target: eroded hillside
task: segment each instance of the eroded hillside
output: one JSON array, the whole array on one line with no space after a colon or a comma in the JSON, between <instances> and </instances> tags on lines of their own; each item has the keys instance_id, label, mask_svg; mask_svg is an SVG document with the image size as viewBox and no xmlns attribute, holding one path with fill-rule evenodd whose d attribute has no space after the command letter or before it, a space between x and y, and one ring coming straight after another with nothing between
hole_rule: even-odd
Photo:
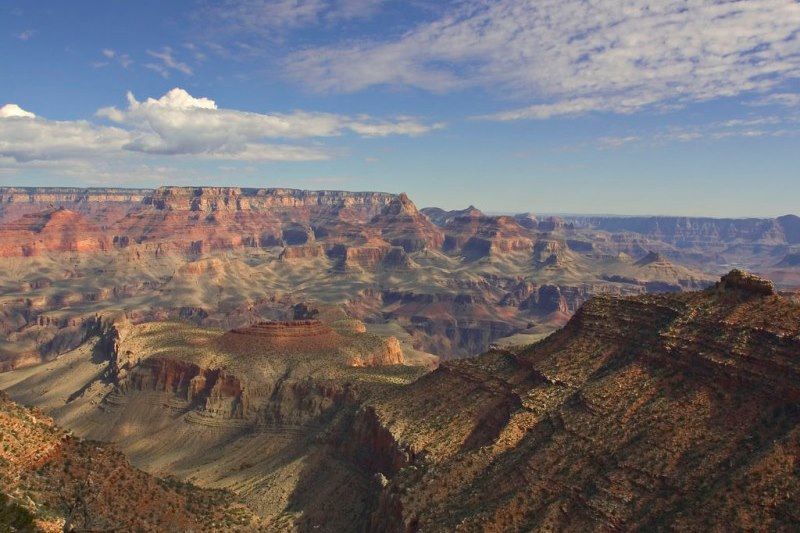
<instances>
[{"instance_id":1,"label":"eroded hillside","mask_svg":"<svg viewBox=\"0 0 800 533\"><path fill-rule=\"evenodd\" d=\"M296 304L335 308L377 330L388 330L410 339L415 349L447 359L480 353L497 341L516 334L516 341L529 341L562 326L581 304L595 294L625 295L702 288L713 281L709 274L681 263L689 255L649 237L582 229L557 218L488 216L473 208L457 212L420 211L407 196L384 193L274 189L164 187L154 190L0 188L0 369L40 363L75 348L96 333L101 321L122 315L136 323L172 319L202 326L230 329L265 320L291 320ZM662 252L657 261L642 262L653 248ZM787 266L784 279L791 280L795 267Z\"/></svg>"},{"instance_id":2,"label":"eroded hillside","mask_svg":"<svg viewBox=\"0 0 800 533\"><path fill-rule=\"evenodd\" d=\"M266 530L300 529L334 531L346 530L349 524L366 525L380 488L376 465L384 465L384 435L374 421L359 410L362 404L427 372L432 363L393 337L370 334L361 322L347 318L324 322L314 318L279 322L265 322L228 331L170 322L135 324L124 321L107 323L81 346L48 363L0 374L0 383L17 401L42 407L81 437L114 443L137 466L157 475L169 475L210 488L232 491L260 516Z\"/></svg>"},{"instance_id":3,"label":"eroded hillside","mask_svg":"<svg viewBox=\"0 0 800 533\"><path fill-rule=\"evenodd\" d=\"M258 521L246 507L236 502L232 494L223 491L205 490L171 479L158 479L132 467L121 453L104 444L81 440L59 428L42 412L17 406L0 390L0 528L4 531L107 531L111 530L146 531L252 531L260 528Z\"/></svg>"},{"instance_id":4,"label":"eroded hillside","mask_svg":"<svg viewBox=\"0 0 800 533\"><path fill-rule=\"evenodd\" d=\"M705 291L617 298L600 295L589 300L562 329L532 346L493 350L473 358L445 362L432 372L421 366L409 366L394 341L364 332L364 325L351 319L325 322L312 319L259 325L227 332L172 323L116 324L90 343L47 364L0 374L0 385L19 401L39 405L79 434L115 442L137 466L212 488L227 488L245 499L270 529L305 531L518 531L564 529L795 529L800 523L800 359L800 305L776 293L769 281L734 270Z\"/></svg>"},{"instance_id":5,"label":"eroded hillside","mask_svg":"<svg viewBox=\"0 0 800 533\"><path fill-rule=\"evenodd\" d=\"M473 359L448 363L404 389L374 403L377 418L415 459L394 474L372 519L372 528L384 531L481 531L665 529L715 530L746 529L792 530L800 525L800 337L800 307L774 294L770 283L733 272L714 288L702 292L623 299L599 297L587 302L565 328L532 347L516 351L494 351Z\"/></svg>"}]
</instances>

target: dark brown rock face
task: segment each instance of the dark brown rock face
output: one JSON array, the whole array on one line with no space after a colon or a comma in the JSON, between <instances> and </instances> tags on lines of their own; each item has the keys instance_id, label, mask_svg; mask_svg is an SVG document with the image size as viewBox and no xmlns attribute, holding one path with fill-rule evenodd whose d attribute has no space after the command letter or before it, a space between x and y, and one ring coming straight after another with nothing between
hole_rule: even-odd
<instances>
[{"instance_id":1,"label":"dark brown rock face","mask_svg":"<svg viewBox=\"0 0 800 533\"><path fill-rule=\"evenodd\" d=\"M547 529L791 529L799 519L800 485L795 457L800 456L800 306L773 294L765 281L735 270L721 279L719 286L699 292L618 299L598 296L584 305L563 329L534 346L516 351L494 351L472 359L444 363L440 369L409 386L407 391L374 402L376 415L394 438L421 458L391 477L381 494L372 521L375 531L525 531Z\"/></svg>"},{"instance_id":2,"label":"dark brown rock face","mask_svg":"<svg viewBox=\"0 0 800 533\"><path fill-rule=\"evenodd\" d=\"M767 296L775 294L774 286L771 281L749 274L737 269L735 269L723 276L717 286L720 290L735 290L759 296Z\"/></svg>"}]
</instances>

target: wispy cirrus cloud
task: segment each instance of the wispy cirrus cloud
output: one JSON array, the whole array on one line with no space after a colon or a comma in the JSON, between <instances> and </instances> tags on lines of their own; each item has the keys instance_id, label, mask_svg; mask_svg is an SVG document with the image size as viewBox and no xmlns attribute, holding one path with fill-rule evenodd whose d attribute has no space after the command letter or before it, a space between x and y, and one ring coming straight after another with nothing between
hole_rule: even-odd
<instances>
[{"instance_id":1,"label":"wispy cirrus cloud","mask_svg":"<svg viewBox=\"0 0 800 533\"><path fill-rule=\"evenodd\" d=\"M599 137L593 143L598 147L604 149L615 149L630 145L637 146L658 146L670 143L681 143L701 141L716 141L726 139L745 139L785 137L800 135L800 130L797 126L800 122L800 116L794 115L772 115L760 116L756 115L732 119L716 121L703 124L693 124L671 125L648 132L638 132L621 135Z\"/></svg>"},{"instance_id":2,"label":"wispy cirrus cloud","mask_svg":"<svg viewBox=\"0 0 800 533\"><path fill-rule=\"evenodd\" d=\"M115 63L119 65L124 69L128 69L134 62L128 53L121 53L109 48L103 48L100 52L102 59L91 63L92 66L96 68L103 68Z\"/></svg>"},{"instance_id":3,"label":"wispy cirrus cloud","mask_svg":"<svg viewBox=\"0 0 800 533\"><path fill-rule=\"evenodd\" d=\"M173 70L191 77L194 73L192 68L186 63L177 59L175 53L171 47L166 46L159 50L147 50L147 54L151 57L159 61L146 63L145 62L144 67L152 70L158 73L164 78L168 78Z\"/></svg>"},{"instance_id":4,"label":"wispy cirrus cloud","mask_svg":"<svg viewBox=\"0 0 800 533\"><path fill-rule=\"evenodd\" d=\"M22 41L27 41L33 38L38 32L36 30L28 29L30 30L25 30L21 32L16 35L16 38Z\"/></svg>"},{"instance_id":5,"label":"wispy cirrus cloud","mask_svg":"<svg viewBox=\"0 0 800 533\"><path fill-rule=\"evenodd\" d=\"M772 93L774 94L765 95L758 98L751 102L751 105L758 106L768 106L775 105L789 107L800 107L800 93Z\"/></svg>"},{"instance_id":6,"label":"wispy cirrus cloud","mask_svg":"<svg viewBox=\"0 0 800 533\"><path fill-rule=\"evenodd\" d=\"M366 18L374 14L385 0L228 0L224 2L209 5L203 12L203 18L212 22L217 29L273 37L284 33L289 30L331 22Z\"/></svg>"},{"instance_id":7,"label":"wispy cirrus cloud","mask_svg":"<svg viewBox=\"0 0 800 533\"><path fill-rule=\"evenodd\" d=\"M403 85L441 93L480 85L530 103L481 118L503 121L583 114L594 111L629 113L651 107L670 107L747 93L769 92L800 76L800 4L794 0L666 0L661 2L602 0L500 0L493 2L476 0L461 2L438 20L421 24L399 37L385 41L361 41L340 46L312 48L292 53L283 64L289 75L317 91L352 92L379 85Z\"/></svg>"}]
</instances>

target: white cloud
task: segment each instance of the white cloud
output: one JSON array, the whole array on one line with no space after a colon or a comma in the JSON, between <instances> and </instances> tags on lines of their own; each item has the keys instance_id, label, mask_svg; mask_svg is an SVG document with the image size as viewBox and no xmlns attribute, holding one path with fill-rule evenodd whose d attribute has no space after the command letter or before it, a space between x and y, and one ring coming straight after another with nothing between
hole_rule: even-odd
<instances>
[{"instance_id":1,"label":"white cloud","mask_svg":"<svg viewBox=\"0 0 800 533\"><path fill-rule=\"evenodd\" d=\"M273 36L288 30L329 22L365 18L375 13L384 0L228 0L220 5L216 5L204 11L203 18L214 27L238 33L247 33Z\"/></svg>"},{"instance_id":2,"label":"white cloud","mask_svg":"<svg viewBox=\"0 0 800 533\"><path fill-rule=\"evenodd\" d=\"M10 158L19 163L87 158L120 151L129 138L128 132L118 128L97 126L86 121L52 121L37 117L18 115L0 115L0 157Z\"/></svg>"},{"instance_id":3,"label":"white cloud","mask_svg":"<svg viewBox=\"0 0 800 533\"><path fill-rule=\"evenodd\" d=\"M148 153L172 154L185 153L248 154L273 153L255 149L255 144L267 138L284 138L293 139L334 136L350 131L363 136L418 135L442 126L424 124L410 117L401 117L395 121L380 121L367 116L353 118L336 114L299 111L289 114L265 114L218 108L213 100L206 98L195 98L183 89L174 88L159 99L148 98L141 103L129 92L127 109L103 108L96 114L132 129L133 137L125 149Z\"/></svg>"},{"instance_id":4,"label":"white cloud","mask_svg":"<svg viewBox=\"0 0 800 533\"><path fill-rule=\"evenodd\" d=\"M111 62L115 62L126 69L133 64L133 61L128 54L118 52L112 49L107 49L107 48L100 51L104 59L100 61L91 62L91 65L96 68L102 68L108 66Z\"/></svg>"},{"instance_id":5,"label":"white cloud","mask_svg":"<svg viewBox=\"0 0 800 533\"><path fill-rule=\"evenodd\" d=\"M459 3L439 20L422 24L396 39L384 42L360 42L332 48L319 47L292 53L284 65L290 75L317 90L351 92L382 84L411 86L432 91L446 91L475 86L490 87L533 104L485 117L500 120L533 119L598 111L628 113L647 107L675 106L754 91L767 93L800 76L800 3L793 0L664 0L656 3L649 0L537 0L499 0L491 2L472 0Z\"/></svg>"},{"instance_id":6,"label":"white cloud","mask_svg":"<svg viewBox=\"0 0 800 533\"><path fill-rule=\"evenodd\" d=\"M607 136L597 139L597 143L600 147L605 148L618 148L625 145L639 141L640 137L636 135L631 135L629 136Z\"/></svg>"},{"instance_id":7,"label":"white cloud","mask_svg":"<svg viewBox=\"0 0 800 533\"><path fill-rule=\"evenodd\" d=\"M299 111L289 114L263 114L220 108L212 99L193 96L183 89L175 88L159 98L148 98L140 102L129 92L127 107L122 109L111 107L100 109L96 116L110 120L114 126L93 123L85 120L55 121L38 117L14 104L0 106L0 157L18 164L27 164L37 161L78 161L132 157L137 155L154 157L188 155L210 159L262 161L315 161L328 159L333 155L330 150L317 144L302 145L279 142L288 139L304 139L335 136L348 132L367 137L394 135L418 135L442 126L424 124L411 117L400 117L393 121L379 120L363 115L355 117L334 114Z\"/></svg>"},{"instance_id":8,"label":"white cloud","mask_svg":"<svg viewBox=\"0 0 800 533\"><path fill-rule=\"evenodd\" d=\"M193 75L193 71L191 67L184 62L177 60L171 47L164 47L159 51L147 50L147 54L161 62L155 63L147 63L143 65L147 68L156 71L165 78L169 77L171 71L177 71L189 76Z\"/></svg>"},{"instance_id":9,"label":"white cloud","mask_svg":"<svg viewBox=\"0 0 800 533\"><path fill-rule=\"evenodd\" d=\"M612 149L630 145L660 146L669 143L680 143L700 141L714 141L727 139L746 138L797 136L800 132L796 126L800 121L800 117L791 115L777 116L754 116L710 122L705 124L671 125L654 131L618 136L606 136L598 138L594 141L597 147L605 149Z\"/></svg>"},{"instance_id":10,"label":"white cloud","mask_svg":"<svg viewBox=\"0 0 800 533\"><path fill-rule=\"evenodd\" d=\"M15 104L4 104L0 109L0 118L9 118L13 117L28 118L34 118L35 114L25 110Z\"/></svg>"},{"instance_id":11,"label":"white cloud","mask_svg":"<svg viewBox=\"0 0 800 533\"><path fill-rule=\"evenodd\" d=\"M775 94L766 95L759 98L752 102L752 105L762 106L777 105L788 107L800 107L800 93L773 93Z\"/></svg>"}]
</instances>

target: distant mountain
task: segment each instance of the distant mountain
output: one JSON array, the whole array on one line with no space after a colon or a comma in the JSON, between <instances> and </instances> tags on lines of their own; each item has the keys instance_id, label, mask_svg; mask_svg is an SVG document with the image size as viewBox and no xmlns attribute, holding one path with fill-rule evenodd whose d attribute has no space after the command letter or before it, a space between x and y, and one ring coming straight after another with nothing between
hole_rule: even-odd
<instances>
[{"instance_id":1,"label":"distant mountain","mask_svg":"<svg viewBox=\"0 0 800 533\"><path fill-rule=\"evenodd\" d=\"M686 247L709 244L730 243L800 244L800 218L790 215L773 219L761 219L753 218L731 219L699 217L640 216L616 217L571 216L566 218L580 227L597 229L612 232L634 232L679 247Z\"/></svg>"}]
</instances>

